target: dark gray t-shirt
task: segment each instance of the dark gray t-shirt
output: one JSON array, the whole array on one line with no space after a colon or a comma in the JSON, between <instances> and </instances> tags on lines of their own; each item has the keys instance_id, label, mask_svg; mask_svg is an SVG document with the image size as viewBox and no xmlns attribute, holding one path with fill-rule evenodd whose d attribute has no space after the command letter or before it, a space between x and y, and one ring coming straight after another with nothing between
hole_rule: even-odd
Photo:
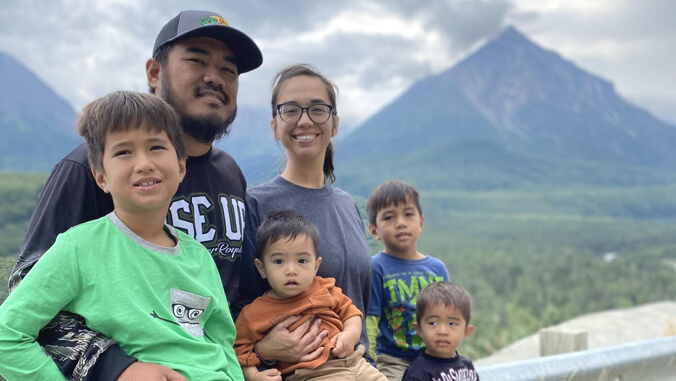
<instances>
[{"instance_id":1,"label":"dark gray t-shirt","mask_svg":"<svg viewBox=\"0 0 676 381\"><path fill-rule=\"evenodd\" d=\"M320 234L320 254L322 261L317 274L322 277L331 277L336 279L336 284L352 301L355 306L364 314L361 343L368 348L365 321L370 295L372 267L370 250L366 238L366 233L360 213L352 197L346 192L333 186L327 182L323 188L315 189L300 187L279 176L247 191L244 244L242 256L243 260L242 284L240 286L241 298L250 302L269 288L266 283L261 281L253 263L255 256L255 233L262 220L271 212L281 210L291 210L298 213L316 225Z\"/></svg>"}]
</instances>

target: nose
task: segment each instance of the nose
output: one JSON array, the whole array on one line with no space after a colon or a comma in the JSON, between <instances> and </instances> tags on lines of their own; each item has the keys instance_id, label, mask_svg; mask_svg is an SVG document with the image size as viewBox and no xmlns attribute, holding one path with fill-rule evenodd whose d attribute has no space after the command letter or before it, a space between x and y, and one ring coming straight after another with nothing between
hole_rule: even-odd
<instances>
[{"instance_id":1,"label":"nose","mask_svg":"<svg viewBox=\"0 0 676 381\"><path fill-rule=\"evenodd\" d=\"M139 172L151 172L155 169L155 165L154 163L146 153L141 153L137 155L136 167L136 171Z\"/></svg>"},{"instance_id":2,"label":"nose","mask_svg":"<svg viewBox=\"0 0 676 381\"><path fill-rule=\"evenodd\" d=\"M308 109L303 109L305 110L301 110L301 113L300 118L297 123L299 125L306 125L310 126L314 123L313 122L310 118Z\"/></svg>"},{"instance_id":3,"label":"nose","mask_svg":"<svg viewBox=\"0 0 676 381\"><path fill-rule=\"evenodd\" d=\"M396 219L396 226L399 227L405 227L406 223L405 222L405 218L402 216L397 216Z\"/></svg>"},{"instance_id":4,"label":"nose","mask_svg":"<svg viewBox=\"0 0 676 381\"><path fill-rule=\"evenodd\" d=\"M296 264L291 263L286 266L285 271L287 275L287 276L296 275L297 273L297 269L295 265Z\"/></svg>"},{"instance_id":5,"label":"nose","mask_svg":"<svg viewBox=\"0 0 676 381\"><path fill-rule=\"evenodd\" d=\"M215 65L210 65L210 64L206 66L203 78L203 81L208 84L211 84L217 88L222 88L225 83L222 74L221 69Z\"/></svg>"}]
</instances>

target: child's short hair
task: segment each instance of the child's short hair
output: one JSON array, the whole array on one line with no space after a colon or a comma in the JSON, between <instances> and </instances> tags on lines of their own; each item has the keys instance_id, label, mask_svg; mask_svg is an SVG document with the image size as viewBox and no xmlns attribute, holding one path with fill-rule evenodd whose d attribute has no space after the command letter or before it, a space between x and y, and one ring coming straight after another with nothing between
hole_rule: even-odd
<instances>
[{"instance_id":1,"label":"child's short hair","mask_svg":"<svg viewBox=\"0 0 676 381\"><path fill-rule=\"evenodd\" d=\"M104 172L103 165L103 157L106 135L110 132L128 131L140 128L145 128L151 131L164 131L177 152L178 159L186 158L186 152L180 118L168 103L156 95L127 91L116 91L91 102L84 107L77 123L79 133L85 139L87 146L87 157L90 165L94 166L99 171Z\"/></svg>"},{"instance_id":2,"label":"child's short hair","mask_svg":"<svg viewBox=\"0 0 676 381\"><path fill-rule=\"evenodd\" d=\"M305 235L312 240L316 256L319 257L319 231L315 225L297 213L289 210L270 212L257 229L255 237L256 253L256 258L262 260L264 251L267 245L274 243L281 239L293 240L300 235Z\"/></svg>"},{"instance_id":3,"label":"child's short hair","mask_svg":"<svg viewBox=\"0 0 676 381\"><path fill-rule=\"evenodd\" d=\"M460 310L467 324L469 324L471 316L471 297L465 289L455 283L443 281L444 282L434 282L425 287L419 294L417 298L416 309L416 318L418 322L421 322L427 308L431 305L435 305L441 303L448 307L454 307Z\"/></svg>"},{"instance_id":4,"label":"child's short hair","mask_svg":"<svg viewBox=\"0 0 676 381\"><path fill-rule=\"evenodd\" d=\"M396 180L392 180L384 183L375 188L370 195L367 202L367 212L369 219L369 223L376 226L376 219L378 212L382 209L391 205L397 205L410 201L414 203L421 216L422 210L419 200L419 194L417 189L412 185Z\"/></svg>"}]
</instances>

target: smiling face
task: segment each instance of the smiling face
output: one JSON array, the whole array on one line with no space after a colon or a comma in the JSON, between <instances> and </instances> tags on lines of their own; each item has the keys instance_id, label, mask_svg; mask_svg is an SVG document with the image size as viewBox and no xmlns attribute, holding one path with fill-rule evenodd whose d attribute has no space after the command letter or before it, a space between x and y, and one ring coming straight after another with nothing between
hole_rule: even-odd
<instances>
[{"instance_id":1,"label":"smiling face","mask_svg":"<svg viewBox=\"0 0 676 381\"><path fill-rule=\"evenodd\" d=\"M457 349L465 338L471 334L474 328L473 326L467 324L460 310L453 306L447 306L442 303L437 303L427 307L420 321L413 323L418 335L422 338L426 345L425 352L430 355L441 358L451 358L455 357Z\"/></svg>"},{"instance_id":2,"label":"smiling face","mask_svg":"<svg viewBox=\"0 0 676 381\"><path fill-rule=\"evenodd\" d=\"M181 115L186 133L202 143L209 143L226 134L229 126L236 114L238 86L238 71L234 54L222 41L206 37L191 37L174 42L169 50L166 64L162 67L158 62L151 59L147 64L147 74L150 85Z\"/></svg>"},{"instance_id":3,"label":"smiling face","mask_svg":"<svg viewBox=\"0 0 676 381\"><path fill-rule=\"evenodd\" d=\"M302 233L294 239L283 237L272 243L268 242L263 252L263 262L255 258L255 264L262 277L268 281L272 289L268 295L277 298L290 298L300 294L309 288L321 262L321 258L317 257L312 239Z\"/></svg>"},{"instance_id":4,"label":"smiling face","mask_svg":"<svg viewBox=\"0 0 676 381\"><path fill-rule=\"evenodd\" d=\"M416 243L424 224L424 217L419 212L414 202L407 198L405 202L397 204L391 204L379 210L376 216L375 225L369 224L369 229L375 239L383 241L386 254L405 259L415 259L420 256L417 252Z\"/></svg>"},{"instance_id":5,"label":"smiling face","mask_svg":"<svg viewBox=\"0 0 676 381\"><path fill-rule=\"evenodd\" d=\"M322 166L326 149L331 139L337 132L339 121L338 117L333 115L324 123L320 124L314 123L304 110L300 119L294 123L285 123L277 113L270 123L276 139L281 141L286 149L288 162L290 166ZM276 100L276 104L296 104L303 107L307 107L316 104L327 104L332 106L325 83L319 78L301 75L289 79L283 84Z\"/></svg>"},{"instance_id":6,"label":"smiling face","mask_svg":"<svg viewBox=\"0 0 676 381\"><path fill-rule=\"evenodd\" d=\"M185 159L178 159L175 149L164 131L155 131L144 126L124 131L114 131L106 133L103 155L103 171L99 171L92 167L93 174L98 184L106 193L110 193L113 199L115 208L118 213L130 212L135 213L146 211L156 211L164 208L165 214L170 202L185 174Z\"/></svg>"}]
</instances>

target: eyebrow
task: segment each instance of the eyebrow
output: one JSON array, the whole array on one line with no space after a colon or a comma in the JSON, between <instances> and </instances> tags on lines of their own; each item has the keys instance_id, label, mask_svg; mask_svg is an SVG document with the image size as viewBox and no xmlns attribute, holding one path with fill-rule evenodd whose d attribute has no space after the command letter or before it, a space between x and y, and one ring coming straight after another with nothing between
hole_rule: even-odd
<instances>
[{"instance_id":1,"label":"eyebrow","mask_svg":"<svg viewBox=\"0 0 676 381\"><path fill-rule=\"evenodd\" d=\"M207 50L202 48L189 46L185 50L185 52L204 55L209 57L212 55L211 52ZM236 65L237 65L237 62L236 57L232 56L224 55L222 58L222 60L232 63Z\"/></svg>"},{"instance_id":2,"label":"eyebrow","mask_svg":"<svg viewBox=\"0 0 676 381\"><path fill-rule=\"evenodd\" d=\"M123 148L128 146L133 145L133 143L132 139L127 139L129 140L124 140L115 144L110 147L110 149L116 149ZM169 143L169 140L161 137L153 137L148 139L144 140L144 144L151 143L149 144L160 143Z\"/></svg>"},{"instance_id":3,"label":"eyebrow","mask_svg":"<svg viewBox=\"0 0 676 381\"><path fill-rule=\"evenodd\" d=\"M426 315L422 317L424 318L422 319L443 319L445 318L444 317L437 315ZM462 321L462 318L454 316L449 316L451 317L446 316L445 319L455 321Z\"/></svg>"},{"instance_id":4,"label":"eyebrow","mask_svg":"<svg viewBox=\"0 0 676 381\"><path fill-rule=\"evenodd\" d=\"M310 101L310 105L321 104L325 104L330 106L330 103L327 101L323 99L317 98L319 99L313 99ZM300 103L296 101L292 100L292 101L285 102L282 104L293 104L300 105Z\"/></svg>"},{"instance_id":5,"label":"eyebrow","mask_svg":"<svg viewBox=\"0 0 676 381\"><path fill-rule=\"evenodd\" d=\"M126 141L122 141L115 144L110 147L110 150L115 150L129 146L131 144L131 140L124 140Z\"/></svg>"},{"instance_id":6,"label":"eyebrow","mask_svg":"<svg viewBox=\"0 0 676 381\"><path fill-rule=\"evenodd\" d=\"M153 137L146 140L147 143L159 143L170 142L170 140L166 138L158 137Z\"/></svg>"}]
</instances>

